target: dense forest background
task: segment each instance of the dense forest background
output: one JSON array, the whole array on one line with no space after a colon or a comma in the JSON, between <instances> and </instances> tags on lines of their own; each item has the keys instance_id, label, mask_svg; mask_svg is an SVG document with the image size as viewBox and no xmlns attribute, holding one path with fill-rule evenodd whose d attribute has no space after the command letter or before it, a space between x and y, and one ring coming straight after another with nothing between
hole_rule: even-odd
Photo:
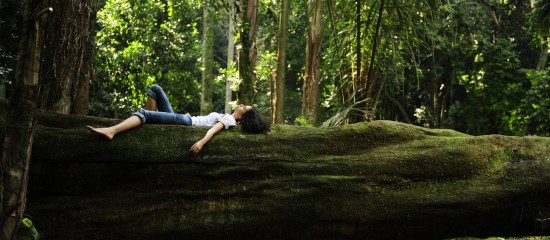
<instances>
[{"instance_id":1,"label":"dense forest background","mask_svg":"<svg viewBox=\"0 0 550 240\"><path fill-rule=\"evenodd\" d=\"M450 128L473 135L492 134L550 136L550 79L548 63L550 26L548 1L490 0L421 0L417 1L363 0L350 1L334 0L275 1L259 0L257 4L256 33L253 45L257 52L254 68L253 95L246 102L255 106L273 122L306 125L337 125L376 119L394 120L434 128ZM227 111L226 101L241 101L242 73L239 56L244 50L241 37L248 25L241 17L244 10L236 1L116 0L91 1L95 10L92 39L93 55L93 70L90 79L89 115L123 118L144 105L146 88L157 83L166 90L176 111L199 114L207 109L220 112ZM18 0L0 0L0 94L8 99L13 92L23 1ZM281 107L275 107L275 89L282 89L284 103ZM73 65L69 62L68 67L79 68L86 65ZM283 118L276 117L274 111L279 111ZM281 59L280 49L287 55ZM42 64L49 64L46 56Z\"/></svg>"},{"instance_id":2,"label":"dense forest background","mask_svg":"<svg viewBox=\"0 0 550 240\"><path fill-rule=\"evenodd\" d=\"M0 185L0 240L15 238L25 211L31 156L45 156L43 168L49 183L68 183L80 187L74 176L82 172L92 172L95 180L84 182L94 185L98 182L98 172L125 178L134 174L143 180L142 171L172 172L175 185L189 190L189 184L203 186L194 180L179 184L179 177L193 171L191 178L206 174L208 193L184 195L203 204L217 198L223 203L241 192L256 210L266 211L244 187L235 195L227 193L227 183L241 189L242 180L253 180L248 186L284 205L293 205L296 196L311 196L333 206L333 197L313 189L348 191L340 199L374 193L382 198L368 198L387 206L388 200L399 199L426 202L424 197L403 198L403 191L411 193L407 183L420 183L421 193L461 197L458 204L438 204L428 201L447 221L451 220L439 207L476 206L468 213L482 209L497 212L498 219L516 219L499 213L517 213L530 219L545 222L548 202L531 200L548 191L548 167L544 165L548 146L544 137L521 138L494 136L466 138L454 131L423 129L409 124L432 128L449 128L473 135L497 134L550 136L550 79L548 63L550 28L550 0L417 0L305 0L301 1L245 0L0 0L0 103L7 106L2 150ZM211 163L209 155L197 162L197 155L181 157L172 154L186 154L182 151L163 150L188 145L194 137L156 142L163 147L144 142L170 160L155 159L126 162L109 158L89 161L87 157L102 158L86 151L135 144L122 141L117 144L97 145L83 126L92 121L118 122L114 119L87 117L81 115L124 118L144 105L147 89L154 84L161 85L167 92L176 111L195 115L213 112L230 112L232 103L254 104L271 122L313 126L330 126L375 120L372 124L358 124L337 128L308 128L279 124L269 136L250 137L246 142L258 148L250 153L246 144L240 146L250 157L224 144L216 144L207 153L243 161L241 170L232 161L227 169ZM473 179L480 189L488 189L513 210L507 211L487 205L487 194L467 187L475 193L471 199L482 199L484 204L464 201L465 192L461 186L465 179ZM55 156L66 151L47 146L56 154L36 154L40 137L82 156L63 161ZM342 220L354 228L374 214L360 213L355 223L347 213ZM285 190L274 195L292 202L279 201L254 185L258 184ZM291 215L312 216L283 208L270 209L291 214L278 218L287 224ZM136 188L155 195L159 183L151 182L149 190L139 183ZM314 202L308 201L310 214L327 208ZM131 165L139 165L134 172L111 174ZM351 164L343 164L347 154L360 157ZM128 197L126 187L115 199L144 199ZM337 140L328 132L340 133L351 142ZM402 211L399 222L417 214ZM420 142L407 140L427 135L443 139L425 138ZM320 215L313 214L336 227L339 223ZM70 138L87 139L76 147L66 147L76 142ZM248 175L257 170L266 183ZM145 126L164 130L167 134L173 126ZM379 212L380 207L367 203L365 209ZM55 117L41 123L37 118L49 114ZM209 186L222 186L221 193L211 192ZM522 200L527 198L532 210L527 212ZM358 187L341 187L347 182L360 183ZM448 183L453 190L448 195L438 190L447 188ZM360 161L369 165L367 171L355 164ZM74 195L70 193L50 191L63 197ZM385 191L386 184L397 191L392 194ZM236 140L234 130L223 134ZM43 123L56 125L44 132ZM367 221L366 229L381 223ZM179 169L172 171L172 160L176 160ZM504 194L495 190L494 186L504 186ZM275 161L256 161L274 156ZM332 150L319 152L318 145ZM282 149L288 156L273 154ZM221 140L232 147L237 142ZM60 141L48 134L59 133ZM167 193L178 192L166 185ZM83 165L92 166L92 171L84 170ZM314 215L304 222L316 222ZM223 226L237 226L222 220ZM53 130L57 125L70 129ZM299 165L307 158L307 168ZM238 155L227 155L228 148ZM403 166L414 166L409 173ZM427 223L422 215L417 222ZM192 133L201 129L185 128ZM306 138L313 145L302 144ZM62 220L74 221L60 214ZM181 214L174 217L181 223Z\"/></svg>"}]
</instances>

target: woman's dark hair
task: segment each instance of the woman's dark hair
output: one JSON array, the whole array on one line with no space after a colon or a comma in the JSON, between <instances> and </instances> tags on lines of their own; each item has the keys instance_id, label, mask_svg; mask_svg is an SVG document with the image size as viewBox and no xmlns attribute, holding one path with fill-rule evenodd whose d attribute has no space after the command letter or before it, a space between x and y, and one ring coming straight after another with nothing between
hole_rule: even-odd
<instances>
[{"instance_id":1,"label":"woman's dark hair","mask_svg":"<svg viewBox=\"0 0 550 240\"><path fill-rule=\"evenodd\" d=\"M242 115L240 122L242 130L243 131L247 133L265 133L269 131L270 129L270 124L265 121L265 120L256 109L253 108Z\"/></svg>"}]
</instances>

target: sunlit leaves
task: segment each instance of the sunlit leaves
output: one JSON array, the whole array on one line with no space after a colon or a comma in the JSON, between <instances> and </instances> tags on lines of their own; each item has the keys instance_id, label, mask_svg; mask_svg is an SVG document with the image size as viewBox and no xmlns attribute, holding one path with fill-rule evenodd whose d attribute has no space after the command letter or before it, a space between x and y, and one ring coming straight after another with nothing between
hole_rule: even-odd
<instances>
[{"instance_id":1,"label":"sunlit leaves","mask_svg":"<svg viewBox=\"0 0 550 240\"><path fill-rule=\"evenodd\" d=\"M510 131L519 134L531 134L545 136L550 136L550 68L545 69L547 70L539 71L528 70L526 75L530 81L530 87L518 108L514 110L508 120Z\"/></svg>"},{"instance_id":2,"label":"sunlit leaves","mask_svg":"<svg viewBox=\"0 0 550 240\"><path fill-rule=\"evenodd\" d=\"M95 61L98 82L102 85L94 85L98 94L94 96L95 101L104 102L103 105L123 103L118 105L125 107L114 113L127 113L142 107L146 96L145 91L153 84L160 84L169 89L168 94L172 97L174 108L180 110L184 108L189 111L188 105L199 105L195 101L183 102L183 91L177 89L186 88L186 94L192 94L191 99L198 99L196 90L198 86L196 76L198 74L197 61L200 46L196 26L196 7L186 2L171 0L143 0L139 1L121 0L107 0L104 7L98 12L98 23L100 27L97 33L97 44L98 48ZM105 114L111 111L104 111L110 107L96 110Z\"/></svg>"},{"instance_id":3,"label":"sunlit leaves","mask_svg":"<svg viewBox=\"0 0 550 240\"><path fill-rule=\"evenodd\" d=\"M367 76L367 81L386 81L382 93L386 98L381 99L381 111L375 115L383 119L403 120L407 117L414 118L414 109L423 109L424 114L416 116L419 124L428 122L431 127L455 127L459 130L475 134L495 132L517 133L506 127L506 112L518 106L520 100L526 89L525 78L520 69L526 66L526 57L530 50L525 50L524 16L530 10L525 2L492 0L476 1L465 0L435 1L385 1L382 25L379 38L372 38L375 34L376 11L382 1L365 1L361 8L361 42L355 38L355 1L334 1L329 2L327 44L323 60L324 68L323 75L333 84L325 88L325 106L340 110L334 111L332 116L341 115L339 111L346 111L346 104L352 103L363 80L355 73L357 68L365 69L366 64L374 63L377 72L376 76ZM405 109L406 115L400 115L396 108ZM376 47L380 48L373 58L369 57ZM356 45L360 43L361 51L359 56ZM360 65L355 62L362 57ZM462 119L468 119L466 124Z\"/></svg>"}]
</instances>

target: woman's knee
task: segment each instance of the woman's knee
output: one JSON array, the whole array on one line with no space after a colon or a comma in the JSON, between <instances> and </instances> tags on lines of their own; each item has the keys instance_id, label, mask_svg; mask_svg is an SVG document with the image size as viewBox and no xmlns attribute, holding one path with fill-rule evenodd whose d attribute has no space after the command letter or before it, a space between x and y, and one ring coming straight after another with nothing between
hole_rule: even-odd
<instances>
[{"instance_id":1,"label":"woman's knee","mask_svg":"<svg viewBox=\"0 0 550 240\"><path fill-rule=\"evenodd\" d=\"M162 88L158 85L154 84L156 85L151 86L150 89L152 89L154 91L162 91Z\"/></svg>"},{"instance_id":2,"label":"woman's knee","mask_svg":"<svg viewBox=\"0 0 550 240\"><path fill-rule=\"evenodd\" d=\"M151 97L155 100L157 100L157 96L162 95L160 94L164 91L163 90L159 85L152 85L147 92L147 95Z\"/></svg>"},{"instance_id":3,"label":"woman's knee","mask_svg":"<svg viewBox=\"0 0 550 240\"><path fill-rule=\"evenodd\" d=\"M133 113L132 112L132 116L136 116L140 118L141 122L141 124L142 124L146 123L147 119L148 116L146 116L147 114L146 110L142 110L144 109L137 111Z\"/></svg>"}]
</instances>

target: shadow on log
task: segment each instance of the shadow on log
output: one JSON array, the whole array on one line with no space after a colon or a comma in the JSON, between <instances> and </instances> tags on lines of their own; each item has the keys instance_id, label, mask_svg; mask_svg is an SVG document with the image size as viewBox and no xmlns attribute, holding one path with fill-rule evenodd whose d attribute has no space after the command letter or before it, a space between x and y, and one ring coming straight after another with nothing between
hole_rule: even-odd
<instances>
[{"instance_id":1,"label":"shadow on log","mask_svg":"<svg viewBox=\"0 0 550 240\"><path fill-rule=\"evenodd\" d=\"M450 130L433 130L390 121L377 121L340 127L320 128L276 125L268 135L244 135L238 128L221 131L197 155L186 152L190 146L204 135L208 128L164 125L147 125L119 135L110 142L86 131L85 125L108 126L119 120L39 112L32 155L29 204L27 208L44 239L414 239L439 239L463 236L519 236L549 234L550 200L550 137L512 137L495 135L474 137Z\"/></svg>"}]
</instances>

